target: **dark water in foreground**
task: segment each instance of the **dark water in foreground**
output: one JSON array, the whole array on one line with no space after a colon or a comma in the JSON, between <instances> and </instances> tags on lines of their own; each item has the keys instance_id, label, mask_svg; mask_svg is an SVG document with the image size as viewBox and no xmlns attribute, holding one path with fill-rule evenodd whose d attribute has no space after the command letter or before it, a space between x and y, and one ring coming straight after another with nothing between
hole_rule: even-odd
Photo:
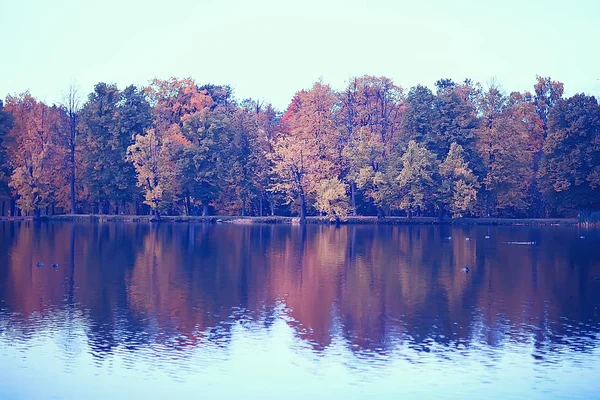
<instances>
[{"instance_id":1,"label":"dark water in foreground","mask_svg":"<svg viewBox=\"0 0 600 400\"><path fill-rule=\"evenodd\" d=\"M600 279L600 233L572 228L381 226L328 227L200 225L90 224L0 222L0 399L73 398L259 398L263 399L442 398L582 398L600 398ZM506 242L532 242L536 244L511 244ZM459 271L469 266L468 275Z\"/></svg>"}]
</instances>

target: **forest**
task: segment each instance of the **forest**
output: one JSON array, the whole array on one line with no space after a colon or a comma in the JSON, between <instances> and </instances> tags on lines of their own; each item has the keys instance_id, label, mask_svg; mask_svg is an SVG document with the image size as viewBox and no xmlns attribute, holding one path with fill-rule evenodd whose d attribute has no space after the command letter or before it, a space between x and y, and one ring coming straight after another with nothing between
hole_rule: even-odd
<instances>
[{"instance_id":1,"label":"forest","mask_svg":"<svg viewBox=\"0 0 600 400\"><path fill-rule=\"evenodd\" d=\"M297 92L284 112L263 101L235 98L231 86L199 84L191 78L154 79L145 87L129 86L121 90L114 84L99 82L85 99L74 85L68 89L61 104L46 104L27 92L0 99L0 216L35 216L63 214L218 215L262 216L266 215L323 216L342 221L349 216L430 216L442 218L478 217L572 217L583 211L600 210L600 108L597 98L581 93L565 98L563 83L539 76L530 91L506 93L494 82L485 87L468 79L459 83L444 78L436 82L434 89L419 85L405 90L386 77L364 76L350 79L346 88L338 92L322 81Z\"/></svg>"}]
</instances>

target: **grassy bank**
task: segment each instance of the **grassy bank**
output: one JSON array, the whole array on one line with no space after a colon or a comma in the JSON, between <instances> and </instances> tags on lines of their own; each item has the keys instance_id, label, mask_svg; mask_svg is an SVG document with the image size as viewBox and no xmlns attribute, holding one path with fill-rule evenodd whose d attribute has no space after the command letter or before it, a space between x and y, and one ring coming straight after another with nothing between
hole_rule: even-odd
<instances>
[{"instance_id":1,"label":"grassy bank","mask_svg":"<svg viewBox=\"0 0 600 400\"><path fill-rule=\"evenodd\" d=\"M349 217L346 224L368 224L391 225L419 224L424 225L450 224L459 225L491 225L514 226L577 226L578 219L516 219L494 218L475 218L447 219L441 220L431 217L415 217L411 218L401 217L388 217L380 220L375 217ZM161 222L192 223L223 223L246 224L298 224L300 220L296 217L268 216L262 217L219 216L162 216ZM151 223L153 216L119 215L56 215L48 217L42 217L41 220L77 222L120 222ZM327 218L321 217L307 217L307 224L332 224ZM33 217L0 217L0 220L33 220Z\"/></svg>"}]
</instances>

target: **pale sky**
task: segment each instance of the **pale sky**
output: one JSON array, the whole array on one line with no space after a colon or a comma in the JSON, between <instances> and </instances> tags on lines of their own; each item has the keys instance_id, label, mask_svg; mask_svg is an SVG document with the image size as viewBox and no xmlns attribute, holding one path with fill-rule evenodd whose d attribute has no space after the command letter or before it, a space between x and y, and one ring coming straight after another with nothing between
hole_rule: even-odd
<instances>
[{"instance_id":1,"label":"pale sky","mask_svg":"<svg viewBox=\"0 0 600 400\"><path fill-rule=\"evenodd\" d=\"M579 92L600 96L600 0L507 0L503 1L383 0L364 1L344 0L303 0L290 2L281 0L52 0L2 0L0 6L0 27L2 38L0 54L0 97L29 90L35 96L50 103L61 101L68 84L75 82L85 97L99 81L117 83L121 89L130 84L145 85L151 78L192 77L199 83L231 84L238 99L252 97L272 102L278 109L284 109L296 91L310 86L321 77L335 89L343 89L350 77L368 74L389 77L406 89L418 83L430 86L440 77L461 81L467 77L484 84L494 78L506 91L531 90L537 74L565 82L567 96Z\"/></svg>"}]
</instances>

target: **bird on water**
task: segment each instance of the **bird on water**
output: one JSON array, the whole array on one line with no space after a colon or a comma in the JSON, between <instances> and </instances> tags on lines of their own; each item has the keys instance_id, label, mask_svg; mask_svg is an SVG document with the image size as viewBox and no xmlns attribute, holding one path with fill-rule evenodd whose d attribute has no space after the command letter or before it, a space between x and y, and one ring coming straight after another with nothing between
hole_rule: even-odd
<instances>
[{"instance_id":1,"label":"bird on water","mask_svg":"<svg viewBox=\"0 0 600 400\"><path fill-rule=\"evenodd\" d=\"M57 263L53 263L52 266L52 268L58 268L58 264Z\"/></svg>"},{"instance_id":2,"label":"bird on water","mask_svg":"<svg viewBox=\"0 0 600 400\"><path fill-rule=\"evenodd\" d=\"M44 263L40 261L41 262L37 262L36 266L39 267L43 267L44 265Z\"/></svg>"},{"instance_id":3,"label":"bird on water","mask_svg":"<svg viewBox=\"0 0 600 400\"><path fill-rule=\"evenodd\" d=\"M463 269L462 267L460 271L466 273L467 273L471 270L467 267L464 267Z\"/></svg>"}]
</instances>

